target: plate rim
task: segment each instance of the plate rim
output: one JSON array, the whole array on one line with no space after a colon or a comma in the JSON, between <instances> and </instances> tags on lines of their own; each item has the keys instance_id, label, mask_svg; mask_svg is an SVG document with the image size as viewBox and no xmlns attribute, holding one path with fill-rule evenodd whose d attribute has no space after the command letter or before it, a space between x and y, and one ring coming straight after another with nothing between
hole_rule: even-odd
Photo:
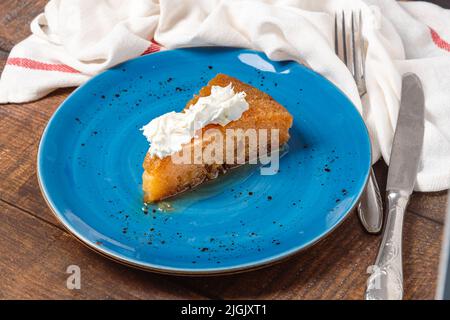
<instances>
[{"instance_id":1,"label":"plate rim","mask_svg":"<svg viewBox=\"0 0 450 320\"><path fill-rule=\"evenodd\" d=\"M349 97L339 88L329 80L319 73L304 65L296 62L300 67L320 77L341 93L354 109L363 125L365 135L368 145L370 162L365 174L365 180L352 205L334 226L319 235L305 244L298 246L275 255L252 262L242 263L235 266L210 268L180 268L161 265L139 261L133 258L125 256L96 244L87 239L70 224L57 208L53 202L43 180L41 169L43 155L42 153L43 145L47 137L49 128L62 108L72 96L81 90L97 77L111 70L111 68L117 68L131 61L146 59L150 56L157 56L172 52L176 52L194 50L230 50L251 52L261 54L272 61L264 52L246 48L230 47L202 46L204 47L194 47L165 50L127 60L110 68L105 70L94 76L79 86L61 102L57 108L49 119L40 137L37 155L36 172L39 189L48 207L57 220L61 223L65 230L77 240L93 251L109 259L127 266L146 271L169 275L186 276L204 276L225 275L246 272L259 269L282 262L307 249L313 246L328 236L334 231L346 220L357 205L361 196L367 185L372 164L372 144L367 126L362 116Z\"/></svg>"}]
</instances>

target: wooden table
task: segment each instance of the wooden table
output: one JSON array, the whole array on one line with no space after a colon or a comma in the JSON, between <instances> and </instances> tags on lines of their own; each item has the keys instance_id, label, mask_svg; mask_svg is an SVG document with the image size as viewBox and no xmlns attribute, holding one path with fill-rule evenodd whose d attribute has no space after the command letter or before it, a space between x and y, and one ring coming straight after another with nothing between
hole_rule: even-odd
<instances>
[{"instance_id":1,"label":"wooden table","mask_svg":"<svg viewBox=\"0 0 450 320\"><path fill-rule=\"evenodd\" d=\"M354 212L333 234L317 245L280 264L260 270L237 275L214 277L180 277L159 275L132 269L109 260L91 251L68 234L52 214L41 195L36 178L36 155L40 136L51 115L73 89L64 89L34 103L0 105L0 298L29 298L124 299L216 298L263 299L362 299L367 277L366 268L374 262L381 237L364 233ZM433 299L435 292L446 199L446 192L424 194L415 193L409 206L404 228L404 257L405 299ZM42 11L46 1L26 1L2 0L0 7L0 71L14 44L29 34L29 21ZM66 288L66 268L73 263L81 268L81 290L70 290ZM386 177L386 166L380 161L375 168L380 185L384 188Z\"/></svg>"}]
</instances>

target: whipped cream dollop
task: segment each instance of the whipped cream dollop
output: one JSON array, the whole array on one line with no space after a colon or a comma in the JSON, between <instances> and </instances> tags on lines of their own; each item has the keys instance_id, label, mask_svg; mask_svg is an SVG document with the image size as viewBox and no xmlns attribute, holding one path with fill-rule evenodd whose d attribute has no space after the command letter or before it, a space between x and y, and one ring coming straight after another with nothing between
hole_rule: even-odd
<instances>
[{"instance_id":1,"label":"whipped cream dollop","mask_svg":"<svg viewBox=\"0 0 450 320\"><path fill-rule=\"evenodd\" d=\"M227 87L212 86L210 96L200 97L196 103L182 112L170 112L154 119L141 129L150 144L149 152L151 156L155 156L162 158L173 154L181 150L183 145L190 142L199 130L210 124L218 124L224 126L233 121L239 119L242 115L250 107L245 99L246 95L245 92L235 93L231 83Z\"/></svg>"}]
</instances>

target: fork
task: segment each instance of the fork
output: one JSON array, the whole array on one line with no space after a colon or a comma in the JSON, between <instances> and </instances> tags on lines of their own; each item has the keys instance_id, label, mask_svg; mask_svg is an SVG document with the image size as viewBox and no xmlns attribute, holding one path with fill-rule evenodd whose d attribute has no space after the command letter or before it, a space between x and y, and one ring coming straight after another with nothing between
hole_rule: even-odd
<instances>
[{"instance_id":1,"label":"fork","mask_svg":"<svg viewBox=\"0 0 450 320\"><path fill-rule=\"evenodd\" d=\"M365 44L362 37L361 27L362 21L361 11L356 15L351 11L350 32L346 32L347 23L344 10L342 11L340 24L338 21L338 15L335 13L335 52L344 63L350 71L356 83L360 97L363 97L367 92L365 80ZM366 187L360 199L357 209L359 218L363 226L368 233L376 234L380 232L383 224L383 213L381 196L372 167L371 167Z\"/></svg>"}]
</instances>

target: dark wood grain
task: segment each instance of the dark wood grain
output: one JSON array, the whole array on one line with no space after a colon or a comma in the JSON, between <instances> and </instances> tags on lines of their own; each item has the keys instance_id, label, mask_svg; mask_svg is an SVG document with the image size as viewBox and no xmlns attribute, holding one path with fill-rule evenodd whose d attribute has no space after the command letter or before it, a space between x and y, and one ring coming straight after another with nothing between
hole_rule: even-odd
<instances>
[{"instance_id":1,"label":"dark wood grain","mask_svg":"<svg viewBox=\"0 0 450 320\"><path fill-rule=\"evenodd\" d=\"M415 192L412 196L409 205L409 210L417 214L441 223L444 223L445 219L445 209L447 205L448 197L448 192L446 189L445 191L437 192L423 193Z\"/></svg>"},{"instance_id":2,"label":"dark wood grain","mask_svg":"<svg viewBox=\"0 0 450 320\"><path fill-rule=\"evenodd\" d=\"M0 172L0 191L1 199L24 209L48 221L55 223L55 219L49 210L43 198L39 196L40 192L37 180L36 171L36 165L37 153L40 137L48 120L54 111L58 106L67 96L70 89L59 90L45 99L26 104L18 104L0 105L0 143L2 147L1 153Z\"/></svg>"},{"instance_id":3,"label":"dark wood grain","mask_svg":"<svg viewBox=\"0 0 450 320\"><path fill-rule=\"evenodd\" d=\"M36 177L36 154L41 133L53 112L72 90L64 88L37 102L25 104L0 105L0 244L0 275L0 299L12 298L141 299L198 298L325 299L362 299L367 277L366 268L374 261L380 240L380 236L372 236L364 233L354 213L334 232L322 242L282 263L256 271L230 276L189 278L157 275L125 267L109 260L89 250L69 235L54 217L40 194ZM440 241L447 197L445 192L431 194L415 193L412 197L405 223L404 260L405 286L405 299L433 299L440 249ZM29 35L29 22L44 8L45 0L2 0L0 6L0 70L2 70L8 52L14 44ZM82 290L68 290L65 285L67 265L78 264L82 272ZM381 188L385 190L387 166L380 160L374 168Z\"/></svg>"},{"instance_id":4,"label":"dark wood grain","mask_svg":"<svg viewBox=\"0 0 450 320\"><path fill-rule=\"evenodd\" d=\"M0 50L9 52L16 43L29 36L30 32L29 25L32 19L44 10L44 6L49 1L43 0L2 0L0 3Z\"/></svg>"},{"instance_id":5,"label":"dark wood grain","mask_svg":"<svg viewBox=\"0 0 450 320\"><path fill-rule=\"evenodd\" d=\"M2 280L0 284L0 299L10 298L25 299L41 298L50 299L64 299L68 298L85 299L93 298L102 299L167 299L171 298L188 299L199 299L203 297L176 283L172 277L158 275L132 269L106 259L84 247L73 238L64 232L44 222L25 214L21 211L0 201L0 210L2 219L0 219L0 272ZM69 265L78 265L81 270L81 290L69 290L66 286L67 275L66 270Z\"/></svg>"},{"instance_id":6,"label":"dark wood grain","mask_svg":"<svg viewBox=\"0 0 450 320\"><path fill-rule=\"evenodd\" d=\"M3 70L8 54L7 52L3 51L0 50L0 73Z\"/></svg>"}]
</instances>

